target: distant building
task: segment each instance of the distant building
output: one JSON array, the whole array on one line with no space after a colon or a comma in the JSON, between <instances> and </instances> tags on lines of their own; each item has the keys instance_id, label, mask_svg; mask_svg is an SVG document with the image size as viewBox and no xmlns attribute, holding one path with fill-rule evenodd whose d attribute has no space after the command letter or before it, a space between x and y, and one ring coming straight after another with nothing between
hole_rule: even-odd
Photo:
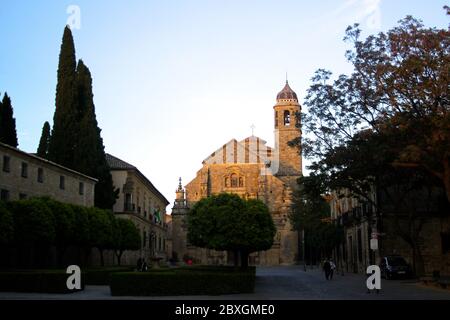
<instances>
[{"instance_id":1,"label":"distant building","mask_svg":"<svg viewBox=\"0 0 450 320\"><path fill-rule=\"evenodd\" d=\"M335 191L330 195L329 201L331 212L331 220L335 223L344 227L344 241L334 249L334 259L338 267L342 270L348 272L365 273L367 266L374 264L378 264L380 260L379 250L374 251L370 249L370 243L372 236L378 238L376 211L374 205L351 196L349 190L340 190L339 192ZM377 201L375 192L372 192L371 196L372 204Z\"/></svg>"},{"instance_id":2,"label":"distant building","mask_svg":"<svg viewBox=\"0 0 450 320\"><path fill-rule=\"evenodd\" d=\"M119 217L129 219L133 222L140 231L142 242L142 246L140 250L132 252L131 251L125 252L122 259L124 264L135 264L140 257L144 258L148 262L159 259L164 260L168 258L169 243L168 224L166 212L166 208L169 202L158 190L147 177L142 174L136 167L120 159L109 154L106 154L107 161L110 167L114 186L119 189L119 196L113 208L114 213Z\"/></svg>"},{"instance_id":3,"label":"distant building","mask_svg":"<svg viewBox=\"0 0 450 320\"><path fill-rule=\"evenodd\" d=\"M332 193L333 197L330 203L331 209L331 217L334 222L344 227L345 241L334 250L334 255L339 267L346 271L365 274L366 266L373 264L379 264L382 257L388 255L402 255L417 273L429 275L438 273L446 276L450 275L450 218L448 214L450 208L442 189L434 188L428 189L424 187L413 190L397 187L380 190L373 189L369 194L370 202L352 196L348 190L342 190ZM371 250L370 244L371 238L376 238L378 243L378 250Z\"/></svg>"},{"instance_id":4,"label":"distant building","mask_svg":"<svg viewBox=\"0 0 450 320\"><path fill-rule=\"evenodd\" d=\"M0 143L0 159L1 163L0 178L0 198L5 201L24 199L33 197L48 196L58 201L90 207L94 205L94 191L97 180L93 178L55 163L2 143Z\"/></svg>"}]
</instances>

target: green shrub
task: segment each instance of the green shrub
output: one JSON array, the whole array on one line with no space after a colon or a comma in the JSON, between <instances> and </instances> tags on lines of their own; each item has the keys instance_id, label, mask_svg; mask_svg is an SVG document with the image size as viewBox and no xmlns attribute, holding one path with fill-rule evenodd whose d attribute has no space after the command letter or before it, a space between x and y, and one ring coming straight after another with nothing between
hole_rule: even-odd
<instances>
[{"instance_id":1,"label":"green shrub","mask_svg":"<svg viewBox=\"0 0 450 320\"><path fill-rule=\"evenodd\" d=\"M177 295L215 295L241 293L250 293L254 292L255 276L252 272L226 272L178 269L167 269L160 272L156 271L146 272L133 272L113 273L111 279L111 294L114 296L154 296Z\"/></svg>"},{"instance_id":2,"label":"green shrub","mask_svg":"<svg viewBox=\"0 0 450 320\"><path fill-rule=\"evenodd\" d=\"M100 268L96 268L88 269L85 274L85 281L86 285L110 285L111 277L112 273L119 272L133 271L134 269L133 267L129 267L123 266L125 267L118 267Z\"/></svg>"},{"instance_id":3,"label":"green shrub","mask_svg":"<svg viewBox=\"0 0 450 320\"><path fill-rule=\"evenodd\" d=\"M68 290L66 283L68 278L71 274L67 274L65 270L34 270L32 271L22 271L0 272L0 291L5 292L27 292L50 293L73 293L81 290ZM84 285L83 276L81 278L81 285L83 291Z\"/></svg>"},{"instance_id":4,"label":"green shrub","mask_svg":"<svg viewBox=\"0 0 450 320\"><path fill-rule=\"evenodd\" d=\"M23 200L11 202L8 203L8 207L13 214L15 235L15 240L19 243L33 244L38 243L52 243L55 238L55 220L51 211L42 199L31 199L27 200Z\"/></svg>"},{"instance_id":5,"label":"green shrub","mask_svg":"<svg viewBox=\"0 0 450 320\"><path fill-rule=\"evenodd\" d=\"M196 265L194 266L184 266L179 268L179 270L188 270L197 271L218 272L231 272L246 273L255 274L256 272L256 267L254 266L249 266L244 269L239 267L231 266L218 266L200 265Z\"/></svg>"}]
</instances>

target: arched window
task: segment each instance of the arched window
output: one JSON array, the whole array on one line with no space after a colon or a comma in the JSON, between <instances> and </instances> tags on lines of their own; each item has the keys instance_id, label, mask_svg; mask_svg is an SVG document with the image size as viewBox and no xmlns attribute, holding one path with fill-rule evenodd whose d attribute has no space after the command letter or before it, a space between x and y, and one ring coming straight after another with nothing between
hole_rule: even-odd
<instances>
[{"instance_id":1,"label":"arched window","mask_svg":"<svg viewBox=\"0 0 450 320\"><path fill-rule=\"evenodd\" d=\"M231 177L231 187L234 188L238 187L238 176L236 174L232 174Z\"/></svg>"},{"instance_id":2,"label":"arched window","mask_svg":"<svg viewBox=\"0 0 450 320\"><path fill-rule=\"evenodd\" d=\"M284 113L284 125L286 126L290 126L290 120L291 122L290 116L290 112L289 110L285 110Z\"/></svg>"},{"instance_id":3,"label":"arched window","mask_svg":"<svg viewBox=\"0 0 450 320\"><path fill-rule=\"evenodd\" d=\"M278 126L278 111L275 111L275 128L279 127Z\"/></svg>"}]
</instances>

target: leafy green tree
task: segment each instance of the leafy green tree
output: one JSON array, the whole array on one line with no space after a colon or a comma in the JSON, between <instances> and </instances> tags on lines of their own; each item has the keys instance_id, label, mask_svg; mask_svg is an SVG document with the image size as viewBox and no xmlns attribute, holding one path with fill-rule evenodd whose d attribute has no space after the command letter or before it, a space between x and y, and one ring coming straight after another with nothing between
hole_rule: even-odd
<instances>
[{"instance_id":1,"label":"leafy green tree","mask_svg":"<svg viewBox=\"0 0 450 320\"><path fill-rule=\"evenodd\" d=\"M360 30L357 25L348 28L345 39L353 44L353 50L349 50L346 55L355 68L351 75L341 75L332 82L330 71L318 70L312 80L305 102L308 112L302 116L304 129L306 134L302 139L302 146L305 155L318 161L328 158L341 148L345 148L354 138L356 134L366 131L385 141L394 138L387 146L390 146L390 166L409 168L419 168L438 178L450 199L450 121L448 89L450 61L449 57L450 47L450 30L431 28L425 28L421 22L409 16L400 22L399 26L387 32L369 36L364 40L360 39ZM373 174L367 170L366 176ZM333 168L330 172L341 169Z\"/></svg>"},{"instance_id":2,"label":"leafy green tree","mask_svg":"<svg viewBox=\"0 0 450 320\"><path fill-rule=\"evenodd\" d=\"M58 266L62 267L63 263L63 258L66 251L69 246L75 243L75 235L77 231L75 228L75 214L70 205L56 201L47 197L43 197L45 198L40 198L51 211L54 217L55 223L55 245L57 250Z\"/></svg>"},{"instance_id":3,"label":"leafy green tree","mask_svg":"<svg viewBox=\"0 0 450 320\"><path fill-rule=\"evenodd\" d=\"M48 154L50 139L51 138L50 133L50 124L46 121L43 126L42 132L39 144L37 151L37 155L40 157L47 159L48 158Z\"/></svg>"},{"instance_id":4,"label":"leafy green tree","mask_svg":"<svg viewBox=\"0 0 450 320\"><path fill-rule=\"evenodd\" d=\"M223 193L205 198L196 203L188 215L188 238L190 243L196 246L216 250L229 250L235 252L235 265L239 264L236 258L240 255L242 268L248 266L248 258L249 254L256 251L267 250L272 246L276 230L272 218L266 205L259 200L245 200L234 194Z\"/></svg>"},{"instance_id":5,"label":"leafy green tree","mask_svg":"<svg viewBox=\"0 0 450 320\"><path fill-rule=\"evenodd\" d=\"M73 244L80 249L80 260L85 267L88 264L89 256L91 252L93 240L92 242L90 238L95 238L95 233L91 235L90 222L89 215L90 209L82 206L73 205L69 205L74 213L74 230L76 231L74 235ZM91 230L94 232L96 230Z\"/></svg>"},{"instance_id":6,"label":"leafy green tree","mask_svg":"<svg viewBox=\"0 0 450 320\"><path fill-rule=\"evenodd\" d=\"M444 189L450 201L450 118L448 98L450 30L431 28L425 28L421 22L408 16L396 28L361 40L358 25L348 28L345 39L353 44L353 48L345 54L355 70L351 75L341 75L331 82L332 72L320 69L313 78L305 102L308 112L302 116L305 135L302 139L303 153L314 161L310 168L332 190L347 189L353 196L374 206L376 216L386 216L386 210L407 216L406 223L408 232L403 232L398 228L396 233L412 246L412 250L420 263L419 243L410 239L418 239L425 217L413 208L408 209L408 215L404 212L415 195L430 188ZM374 191L383 193L391 205L389 210L371 196ZM291 144L299 144L299 139Z\"/></svg>"},{"instance_id":7,"label":"leafy green tree","mask_svg":"<svg viewBox=\"0 0 450 320\"><path fill-rule=\"evenodd\" d=\"M109 213L108 211L93 207L87 209L89 214L89 230L91 245L93 247L95 247L100 251L101 265L104 266L104 250L111 248L113 245L113 227L112 220L110 216L113 213Z\"/></svg>"},{"instance_id":8,"label":"leafy green tree","mask_svg":"<svg viewBox=\"0 0 450 320\"><path fill-rule=\"evenodd\" d=\"M289 216L294 229L300 232L304 232L304 250L308 251L310 263L321 257L330 255L333 248L343 241L343 232L342 228L330 222L330 208L325 196L327 189L325 185L323 177L312 174L311 176L305 176L300 178L298 182L299 188L294 193L292 208L292 212Z\"/></svg>"},{"instance_id":9,"label":"leafy green tree","mask_svg":"<svg viewBox=\"0 0 450 320\"><path fill-rule=\"evenodd\" d=\"M46 259L50 245L54 244L55 236L55 219L49 207L40 199L30 199L11 202L8 203L8 207L13 214L14 224L14 241L19 250L19 256L25 259L23 263L19 263L19 265L45 267L47 263Z\"/></svg>"},{"instance_id":10,"label":"leafy green tree","mask_svg":"<svg viewBox=\"0 0 450 320\"><path fill-rule=\"evenodd\" d=\"M66 25L64 32L60 52L57 76L56 99L56 107L53 120L53 128L49 145L48 155L50 160L73 169L77 166L74 161L75 157L75 151L78 146L79 130L79 114L77 104L75 91L76 71L76 65L75 48L72 34L70 28Z\"/></svg>"},{"instance_id":11,"label":"leafy green tree","mask_svg":"<svg viewBox=\"0 0 450 320\"><path fill-rule=\"evenodd\" d=\"M118 190L114 190L111 173L107 161L100 129L96 120L95 109L92 90L92 79L90 71L85 65L82 60L79 60L77 68L76 81L76 88L78 105L80 114L78 146L75 150L75 169L99 180L95 187L95 206L104 209L112 209L118 194Z\"/></svg>"},{"instance_id":12,"label":"leafy green tree","mask_svg":"<svg viewBox=\"0 0 450 320\"><path fill-rule=\"evenodd\" d=\"M76 65L75 49L72 35L70 29L65 27L59 59L57 88L56 93L56 107L54 118L53 130L49 141L48 154L49 159L90 176L94 177L99 180L95 187L95 206L106 209L112 209L118 195L118 190L114 189L109 167L106 158L101 132L96 119L92 88L92 74L81 59ZM43 146L39 149L45 149L45 139L44 132L41 141Z\"/></svg>"},{"instance_id":13,"label":"leafy green tree","mask_svg":"<svg viewBox=\"0 0 450 320\"><path fill-rule=\"evenodd\" d=\"M14 226L13 217L11 213L8 209L3 203L4 202L0 202L0 245L9 243L13 240L14 234Z\"/></svg>"},{"instance_id":14,"label":"leafy green tree","mask_svg":"<svg viewBox=\"0 0 450 320\"><path fill-rule=\"evenodd\" d=\"M17 134L16 129L16 122L13 116L13 110L10 98L6 92L0 105L0 141L13 147L17 148L18 144Z\"/></svg>"},{"instance_id":15,"label":"leafy green tree","mask_svg":"<svg viewBox=\"0 0 450 320\"><path fill-rule=\"evenodd\" d=\"M123 254L126 250L136 250L140 249L141 243L141 239L140 234L138 230L132 221L125 219L119 218L116 219L114 235L114 250L118 260L118 265L121 265L121 258Z\"/></svg>"}]
</instances>

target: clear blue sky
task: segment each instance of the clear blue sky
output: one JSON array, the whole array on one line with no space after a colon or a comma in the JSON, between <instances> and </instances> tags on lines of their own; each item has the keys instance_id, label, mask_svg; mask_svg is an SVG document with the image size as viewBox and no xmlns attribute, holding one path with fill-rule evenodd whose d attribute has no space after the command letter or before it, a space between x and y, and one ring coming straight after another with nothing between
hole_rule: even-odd
<instances>
[{"instance_id":1,"label":"clear blue sky","mask_svg":"<svg viewBox=\"0 0 450 320\"><path fill-rule=\"evenodd\" d=\"M81 58L91 70L97 116L107 152L137 166L172 203L179 175L187 182L194 177L204 158L232 138L243 139L251 134L250 125L256 125L255 133L273 145L273 107L277 93L283 87L286 71L291 85L302 101L316 68L330 69L335 73L345 73L351 71L343 55L349 47L342 40L346 26L359 21L365 35L387 30L408 14L418 17L428 26L447 27L449 20L442 8L447 2L439 0L418 1L354 0L303 1L297 0L147 1L32 1L2 0L0 7L0 93L7 91L12 99L18 130L19 148L29 152L36 151L44 121L53 122L57 64L63 29L72 14L66 12L70 4L80 8L80 29L73 29L77 58Z\"/></svg>"}]
</instances>

